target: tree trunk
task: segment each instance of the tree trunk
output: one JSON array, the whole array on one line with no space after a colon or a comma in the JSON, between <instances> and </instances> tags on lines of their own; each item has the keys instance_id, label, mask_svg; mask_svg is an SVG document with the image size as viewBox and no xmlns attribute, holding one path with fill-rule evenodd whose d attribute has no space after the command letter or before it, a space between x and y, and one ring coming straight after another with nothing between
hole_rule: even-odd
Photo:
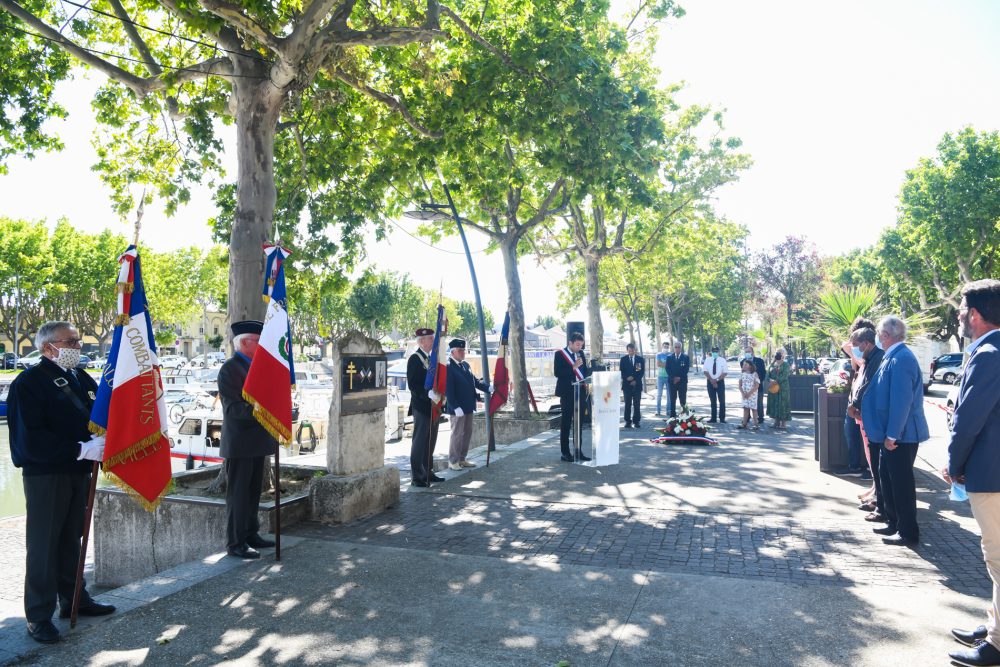
<instances>
[{"instance_id":1,"label":"tree trunk","mask_svg":"<svg viewBox=\"0 0 1000 667\"><path fill-rule=\"evenodd\" d=\"M661 331L659 317L659 303L658 296L654 295L652 301L652 305L654 329L654 334L655 338L653 344L653 348L652 352L655 354L659 353L661 341Z\"/></svg>"},{"instance_id":2,"label":"tree trunk","mask_svg":"<svg viewBox=\"0 0 1000 667\"><path fill-rule=\"evenodd\" d=\"M786 307L787 326L791 331L792 323L792 296L787 294L785 295Z\"/></svg>"},{"instance_id":3,"label":"tree trunk","mask_svg":"<svg viewBox=\"0 0 1000 667\"><path fill-rule=\"evenodd\" d=\"M599 289L599 258L588 255L584 257L585 263L585 276L587 291L587 301L590 336L590 355L592 360L598 360L603 364L603 341L604 329L600 310Z\"/></svg>"},{"instance_id":4,"label":"tree trunk","mask_svg":"<svg viewBox=\"0 0 1000 667\"><path fill-rule=\"evenodd\" d=\"M504 262L505 277L508 290L508 311L510 315L509 347L510 375L514 391L514 417L525 418L529 415L528 386L524 348L525 323L517 258L517 238L506 237L499 240L499 245Z\"/></svg>"},{"instance_id":5,"label":"tree trunk","mask_svg":"<svg viewBox=\"0 0 1000 667\"><path fill-rule=\"evenodd\" d=\"M233 80L236 114L238 175L236 209L230 243L228 315L230 322L248 319L263 319L264 304L260 296L263 280L264 262L261 245L271 240L276 194L273 167L275 133L284 94L272 84L268 74L267 63L256 59L234 58L236 74L242 77Z\"/></svg>"}]
</instances>

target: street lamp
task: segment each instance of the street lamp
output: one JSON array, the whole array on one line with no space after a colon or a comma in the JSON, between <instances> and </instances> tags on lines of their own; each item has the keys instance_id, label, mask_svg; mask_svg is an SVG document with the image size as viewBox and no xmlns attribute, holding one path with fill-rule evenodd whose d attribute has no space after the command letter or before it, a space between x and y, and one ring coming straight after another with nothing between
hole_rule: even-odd
<instances>
[{"instance_id":1,"label":"street lamp","mask_svg":"<svg viewBox=\"0 0 1000 667\"><path fill-rule=\"evenodd\" d=\"M491 394L489 389L490 381L490 373L488 363L488 350L486 337L484 316L475 268L461 218L454 203L448 187L442 180L442 184L448 204L421 203L419 210L404 212L404 216L413 219L424 221L442 221L450 219L454 219L460 235L468 263L474 294L478 318L483 374L483 379L487 387L485 394L485 425L487 434L491 433L491 425L490 404ZM496 447L490 438L488 441L488 451L492 451Z\"/></svg>"}]
</instances>

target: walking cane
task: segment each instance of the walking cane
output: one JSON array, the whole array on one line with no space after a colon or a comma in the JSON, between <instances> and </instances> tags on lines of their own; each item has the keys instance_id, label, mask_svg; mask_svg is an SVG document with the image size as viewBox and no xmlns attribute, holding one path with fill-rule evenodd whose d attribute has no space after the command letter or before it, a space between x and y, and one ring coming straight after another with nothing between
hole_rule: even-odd
<instances>
[{"instance_id":1,"label":"walking cane","mask_svg":"<svg viewBox=\"0 0 1000 667\"><path fill-rule=\"evenodd\" d=\"M76 577L71 607L70 628L74 628L77 622L86 556L96 491L97 478L100 468L100 462L94 461L92 468L88 494L88 499L85 511L85 517L80 552L78 560Z\"/></svg>"}]
</instances>

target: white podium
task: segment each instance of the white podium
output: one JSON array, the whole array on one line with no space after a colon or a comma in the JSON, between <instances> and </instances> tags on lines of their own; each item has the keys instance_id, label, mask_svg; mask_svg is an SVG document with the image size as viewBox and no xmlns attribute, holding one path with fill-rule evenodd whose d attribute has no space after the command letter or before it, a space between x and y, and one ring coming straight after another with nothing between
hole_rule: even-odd
<instances>
[{"instance_id":1,"label":"white podium","mask_svg":"<svg viewBox=\"0 0 1000 667\"><path fill-rule=\"evenodd\" d=\"M621 373L612 371L601 371L592 374L592 460L585 465L598 466L615 465L619 463L619 450L621 391Z\"/></svg>"}]
</instances>

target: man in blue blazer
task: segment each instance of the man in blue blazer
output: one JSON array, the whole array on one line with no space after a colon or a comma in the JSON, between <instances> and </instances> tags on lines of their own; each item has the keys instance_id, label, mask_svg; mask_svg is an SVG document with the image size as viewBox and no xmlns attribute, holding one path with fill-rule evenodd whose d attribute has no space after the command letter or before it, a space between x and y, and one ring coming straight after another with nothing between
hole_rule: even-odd
<instances>
[{"instance_id":1,"label":"man in blue blazer","mask_svg":"<svg viewBox=\"0 0 1000 667\"><path fill-rule=\"evenodd\" d=\"M686 404L687 386L690 367L690 360L687 354L683 353L683 346L681 341L675 341L673 348L673 354L667 358L666 365L668 380L668 396L670 407L669 413L671 417L677 417L677 403L679 399L682 410Z\"/></svg>"},{"instance_id":2,"label":"man in blue blazer","mask_svg":"<svg viewBox=\"0 0 1000 667\"><path fill-rule=\"evenodd\" d=\"M627 354L620 359L620 369L622 380L622 388L625 406L624 410L625 428L640 428L641 415L640 410L640 401L643 388L644 366L643 357L637 356L635 344L629 343L626 347Z\"/></svg>"},{"instance_id":3,"label":"man in blue blazer","mask_svg":"<svg viewBox=\"0 0 1000 667\"><path fill-rule=\"evenodd\" d=\"M474 376L469 365L465 360L466 346L465 340L457 338L449 342L450 356L447 368L446 397L446 410L451 422L451 435L449 453L449 469L456 470L476 466L471 462L466 460L473 428L473 416L477 406L477 390L486 391L488 387L483 380Z\"/></svg>"},{"instance_id":4,"label":"man in blue blazer","mask_svg":"<svg viewBox=\"0 0 1000 667\"><path fill-rule=\"evenodd\" d=\"M971 645L973 649L950 653L951 659L959 664L971 666L1000 665L1000 549L997 544L1000 539L1000 280L981 280L965 285L959 313L960 334L973 341L967 349L969 357L962 379L951 427L948 467L943 470L945 480L965 484L974 516L981 529L983 554L993 586L993 600L987 614L987 623L972 630L953 629L952 634L959 641Z\"/></svg>"},{"instance_id":5,"label":"man in blue blazer","mask_svg":"<svg viewBox=\"0 0 1000 667\"><path fill-rule=\"evenodd\" d=\"M885 351L882 361L862 399L862 421L870 442L881 444L879 473L884 496L884 509L888 523L887 527L874 529L875 533L885 536L882 542L892 545L914 547L919 543L919 530L916 519L916 499L913 467L919 443L929 439L929 432L923 409L923 381L919 363L911 350L905 344L906 324L897 316L886 316L877 327L878 342Z\"/></svg>"}]
</instances>

